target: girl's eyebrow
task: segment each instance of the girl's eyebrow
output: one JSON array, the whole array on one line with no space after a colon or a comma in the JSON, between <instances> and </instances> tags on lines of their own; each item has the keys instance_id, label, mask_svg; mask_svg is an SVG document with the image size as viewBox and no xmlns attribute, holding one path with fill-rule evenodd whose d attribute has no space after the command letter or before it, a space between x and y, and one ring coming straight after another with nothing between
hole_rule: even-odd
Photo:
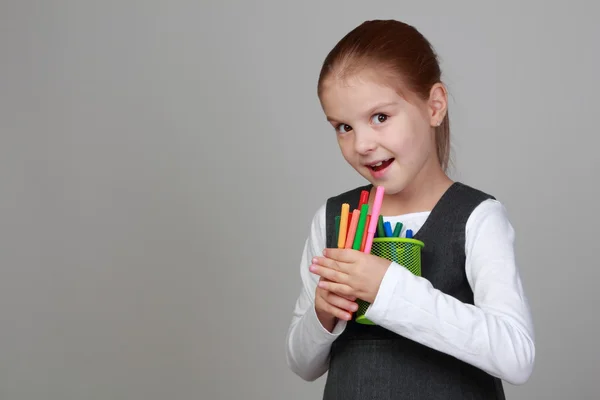
<instances>
[{"instance_id":1,"label":"girl's eyebrow","mask_svg":"<svg viewBox=\"0 0 600 400\"><path fill-rule=\"evenodd\" d=\"M390 101L392 102L386 102L377 104L369 109L369 111L365 114L368 116L369 116L375 112L375 110L386 107L391 105L395 105L398 103L394 101Z\"/></svg>"},{"instance_id":2,"label":"girl's eyebrow","mask_svg":"<svg viewBox=\"0 0 600 400\"><path fill-rule=\"evenodd\" d=\"M375 110L386 107L391 105L395 105L398 103L394 101L390 101L392 102L387 102L379 103L369 109L365 114L365 115L369 116L375 112ZM341 120L339 119L328 116L327 117L327 121L332 122L337 122Z\"/></svg>"}]
</instances>

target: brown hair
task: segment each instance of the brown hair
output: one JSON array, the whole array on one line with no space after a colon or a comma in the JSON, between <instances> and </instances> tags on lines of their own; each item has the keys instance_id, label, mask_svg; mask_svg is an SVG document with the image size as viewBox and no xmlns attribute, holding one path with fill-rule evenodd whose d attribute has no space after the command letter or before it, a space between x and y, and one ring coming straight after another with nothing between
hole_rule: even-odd
<instances>
[{"instance_id":1,"label":"brown hair","mask_svg":"<svg viewBox=\"0 0 600 400\"><path fill-rule=\"evenodd\" d=\"M344 36L329 53L323 63L318 82L318 95L321 96L323 82L333 72L337 78L343 79L357 73L360 69L375 65L383 67L390 73L390 77L399 92L400 81L412 92L425 101L429 98L430 90L434 84L441 82L441 72L437 56L430 42L416 29L412 26L396 20L374 20L364 22ZM447 170L450 148L450 130L448 113L447 111L441 125L435 128L435 139L437 150L437 155L443 169Z\"/></svg>"}]
</instances>

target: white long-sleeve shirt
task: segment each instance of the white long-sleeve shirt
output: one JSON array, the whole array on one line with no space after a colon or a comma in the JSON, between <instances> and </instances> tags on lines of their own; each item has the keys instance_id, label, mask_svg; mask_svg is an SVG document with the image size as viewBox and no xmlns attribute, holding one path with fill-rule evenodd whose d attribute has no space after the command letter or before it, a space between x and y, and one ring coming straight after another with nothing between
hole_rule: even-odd
<instances>
[{"instance_id":1,"label":"white long-sleeve shirt","mask_svg":"<svg viewBox=\"0 0 600 400\"><path fill-rule=\"evenodd\" d=\"M474 293L474 305L466 304L434 288L427 279L415 276L402 266L392 262L383 278L377 296L366 312L366 317L378 325L420 343L453 356L511 384L521 384L527 381L533 370L535 351L533 324L529 306L522 284L514 254L514 231L503 205L498 200L488 199L475 208L467 221L465 243L467 279ZM315 292L320 277L308 271L312 258L321 254L326 245L326 205L323 204L313 217L300 262L301 292L296 302L286 341L286 357L289 368L304 380L314 381L328 370L329 353L332 343L345 329L346 321L338 319L332 333L325 329L317 318L314 306ZM397 221L404 223L402 237L406 229L412 229L415 234L427 219L429 211L383 218L390 222L393 227Z\"/></svg>"}]
</instances>

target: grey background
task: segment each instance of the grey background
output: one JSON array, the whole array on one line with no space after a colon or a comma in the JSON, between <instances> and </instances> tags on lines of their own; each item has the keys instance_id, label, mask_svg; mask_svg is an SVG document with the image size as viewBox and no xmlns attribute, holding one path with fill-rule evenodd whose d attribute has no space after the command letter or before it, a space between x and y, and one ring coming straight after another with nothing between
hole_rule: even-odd
<instances>
[{"instance_id":1,"label":"grey background","mask_svg":"<svg viewBox=\"0 0 600 400\"><path fill-rule=\"evenodd\" d=\"M507 207L517 232L518 259L536 323L537 365L530 381L521 387L506 386L510 399L596 399L599 351L597 238L600 220L596 211L599 172L597 128L600 59L597 42L600 33L591 2L404 2L346 2L38 1L1 1L0 8L0 399L318 399L325 380L306 384L286 369L283 343L299 288L299 258L313 213L329 196L363 182L344 162L316 99L316 77L325 54L345 33L367 18L396 18L416 25L432 42L440 54L449 90L454 166L451 176L495 194Z\"/></svg>"}]
</instances>

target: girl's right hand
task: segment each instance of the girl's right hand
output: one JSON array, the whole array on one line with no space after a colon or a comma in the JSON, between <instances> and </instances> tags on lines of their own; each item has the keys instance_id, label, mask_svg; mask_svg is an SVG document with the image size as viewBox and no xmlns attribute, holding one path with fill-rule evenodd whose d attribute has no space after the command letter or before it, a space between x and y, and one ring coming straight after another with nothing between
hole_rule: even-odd
<instances>
[{"instance_id":1,"label":"girl's right hand","mask_svg":"<svg viewBox=\"0 0 600 400\"><path fill-rule=\"evenodd\" d=\"M351 319L353 313L358 309L358 305L355 301L356 297L343 297L337 294L328 291L317 286L315 294L315 308L317 316L324 328L331 332L335 325L337 319L345 320L347 321ZM321 277L320 280L327 281L327 280Z\"/></svg>"}]
</instances>

